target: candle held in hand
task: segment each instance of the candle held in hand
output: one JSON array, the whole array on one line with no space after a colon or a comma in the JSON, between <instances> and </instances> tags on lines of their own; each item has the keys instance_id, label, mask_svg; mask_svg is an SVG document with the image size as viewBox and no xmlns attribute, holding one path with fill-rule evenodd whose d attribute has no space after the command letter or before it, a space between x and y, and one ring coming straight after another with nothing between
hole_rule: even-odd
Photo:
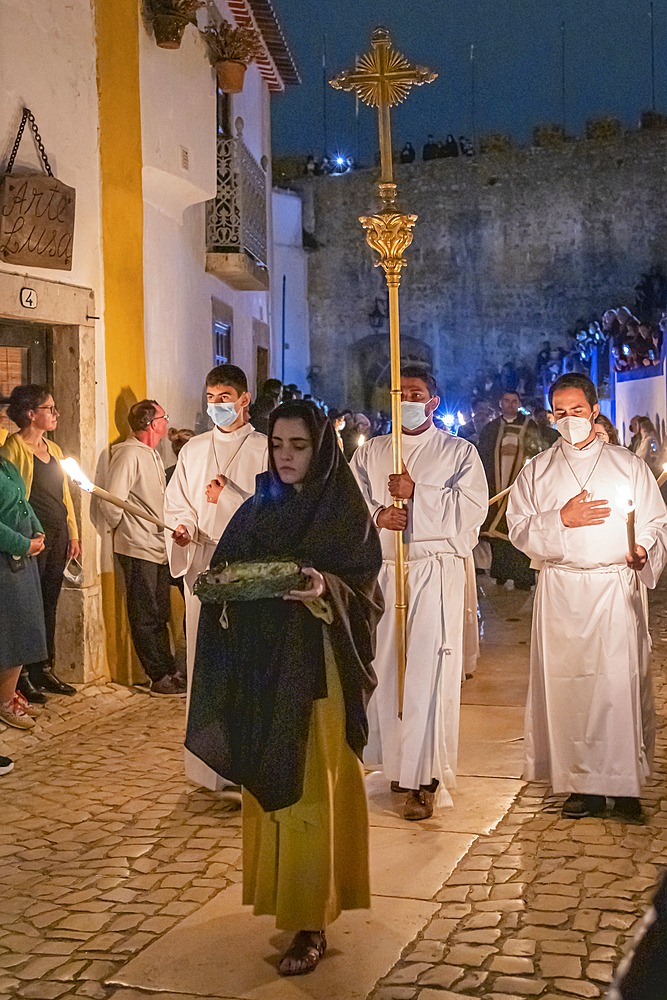
<instances>
[{"instance_id":1,"label":"candle held in hand","mask_svg":"<svg viewBox=\"0 0 667 1000\"><path fill-rule=\"evenodd\" d=\"M629 555L634 555L636 546L635 531L635 506L631 494L629 486L619 487L617 492L616 499L617 506L622 510L626 518L626 524L628 551Z\"/></svg>"},{"instance_id":2,"label":"candle held in hand","mask_svg":"<svg viewBox=\"0 0 667 1000\"><path fill-rule=\"evenodd\" d=\"M171 533L173 528L151 513L130 502L124 500L95 485L87 478L73 458L60 459L61 466L71 480L84 490L111 504L124 510L136 517L146 520ZM193 544L199 545L200 543L193 540Z\"/></svg>"}]
</instances>

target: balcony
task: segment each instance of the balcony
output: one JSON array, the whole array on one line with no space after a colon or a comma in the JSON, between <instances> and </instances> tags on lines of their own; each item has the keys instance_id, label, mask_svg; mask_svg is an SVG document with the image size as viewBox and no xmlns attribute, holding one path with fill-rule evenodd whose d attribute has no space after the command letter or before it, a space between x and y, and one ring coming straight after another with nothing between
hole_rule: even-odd
<instances>
[{"instance_id":1,"label":"balcony","mask_svg":"<svg viewBox=\"0 0 667 1000\"><path fill-rule=\"evenodd\" d=\"M263 291L268 290L266 184L265 174L248 149L240 135L236 138L218 136L217 144L217 193L215 198L207 204L207 237L206 270L214 274L233 289Z\"/></svg>"}]
</instances>

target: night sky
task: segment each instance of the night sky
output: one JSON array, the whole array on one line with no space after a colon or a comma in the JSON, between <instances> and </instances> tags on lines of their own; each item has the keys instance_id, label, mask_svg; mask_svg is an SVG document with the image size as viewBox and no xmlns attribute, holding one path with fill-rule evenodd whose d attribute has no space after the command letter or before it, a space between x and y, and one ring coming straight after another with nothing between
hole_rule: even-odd
<instances>
[{"instance_id":1,"label":"night sky","mask_svg":"<svg viewBox=\"0 0 667 1000\"><path fill-rule=\"evenodd\" d=\"M394 45L413 62L428 66L440 74L434 83L413 90L410 98L393 113L393 146L398 149L409 139L419 152L428 132L443 140L447 133L471 135L473 130L470 46L475 45L476 135L506 131L520 144L529 141L535 124L562 123L562 25L565 21L566 126L571 135L581 134L588 117L610 114L620 118L627 128L636 124L640 111L651 108L650 0L404 0L272 0L304 81L272 101L274 155L320 153L324 150L322 60L323 36L326 36L327 76L354 65L354 58L368 49L373 28L382 24L391 30ZM357 127L354 96L325 88L328 151L349 154L368 164L376 148L376 114L362 104ZM656 108L667 110L667 0L654 0Z\"/></svg>"}]
</instances>

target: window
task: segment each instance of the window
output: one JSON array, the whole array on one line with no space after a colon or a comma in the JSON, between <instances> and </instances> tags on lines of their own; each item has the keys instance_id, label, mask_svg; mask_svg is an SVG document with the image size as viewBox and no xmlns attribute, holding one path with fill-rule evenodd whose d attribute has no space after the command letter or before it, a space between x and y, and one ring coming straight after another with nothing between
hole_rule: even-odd
<instances>
[{"instance_id":1,"label":"window","mask_svg":"<svg viewBox=\"0 0 667 1000\"><path fill-rule=\"evenodd\" d=\"M213 320L213 360L214 366L231 363L231 326L218 320Z\"/></svg>"}]
</instances>

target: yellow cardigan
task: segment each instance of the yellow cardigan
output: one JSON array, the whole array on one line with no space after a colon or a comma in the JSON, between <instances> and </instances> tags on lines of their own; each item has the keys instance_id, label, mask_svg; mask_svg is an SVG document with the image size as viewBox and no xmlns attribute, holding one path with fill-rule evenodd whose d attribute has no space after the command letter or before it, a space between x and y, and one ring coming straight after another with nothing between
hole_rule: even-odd
<instances>
[{"instance_id":1,"label":"yellow cardigan","mask_svg":"<svg viewBox=\"0 0 667 1000\"><path fill-rule=\"evenodd\" d=\"M11 462L17 467L26 487L26 498L30 498L33 475L33 463L34 455L17 432L9 436L0 450L0 454ZM79 533L69 489L67 477L64 473L63 492L63 500L67 509L67 517L68 531L70 539L79 539ZM47 449L58 461L65 456L58 445L44 437Z\"/></svg>"}]
</instances>

